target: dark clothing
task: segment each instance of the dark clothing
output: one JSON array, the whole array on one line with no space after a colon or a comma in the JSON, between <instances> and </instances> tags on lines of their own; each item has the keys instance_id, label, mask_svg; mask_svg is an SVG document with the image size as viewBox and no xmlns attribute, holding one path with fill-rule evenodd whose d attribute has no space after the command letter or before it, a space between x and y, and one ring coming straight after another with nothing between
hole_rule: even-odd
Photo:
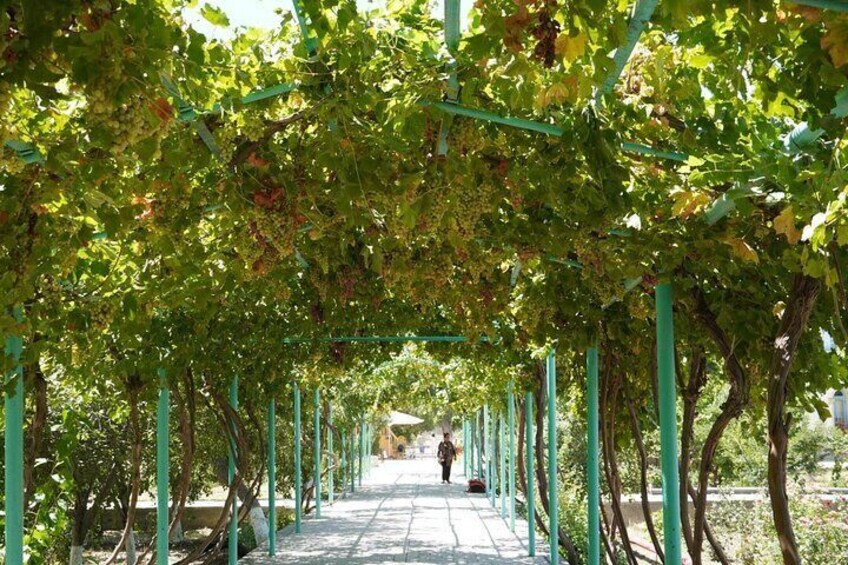
<instances>
[{"instance_id":1,"label":"dark clothing","mask_svg":"<svg viewBox=\"0 0 848 565\"><path fill-rule=\"evenodd\" d=\"M450 481L451 466L451 462L445 462L447 463L442 463L442 481Z\"/></svg>"},{"instance_id":2,"label":"dark clothing","mask_svg":"<svg viewBox=\"0 0 848 565\"><path fill-rule=\"evenodd\" d=\"M439 463L442 465L442 481L450 482L450 476L452 463L456 458L456 450L453 444L448 440L443 440L439 445L437 455Z\"/></svg>"},{"instance_id":3,"label":"dark clothing","mask_svg":"<svg viewBox=\"0 0 848 565\"><path fill-rule=\"evenodd\" d=\"M439 463L443 464L446 463L449 465L456 459L456 450L453 444L448 440L443 440L439 445L437 455Z\"/></svg>"}]
</instances>

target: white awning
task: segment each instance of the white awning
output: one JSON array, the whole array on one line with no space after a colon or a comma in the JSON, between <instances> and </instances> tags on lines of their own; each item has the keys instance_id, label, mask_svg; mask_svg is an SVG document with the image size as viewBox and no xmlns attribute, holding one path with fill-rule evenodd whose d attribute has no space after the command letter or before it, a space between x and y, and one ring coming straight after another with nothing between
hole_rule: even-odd
<instances>
[{"instance_id":1,"label":"white awning","mask_svg":"<svg viewBox=\"0 0 848 565\"><path fill-rule=\"evenodd\" d=\"M417 417L402 412L392 411L390 413L390 417L389 426L404 425L414 425L418 424L423 423L423 420Z\"/></svg>"}]
</instances>

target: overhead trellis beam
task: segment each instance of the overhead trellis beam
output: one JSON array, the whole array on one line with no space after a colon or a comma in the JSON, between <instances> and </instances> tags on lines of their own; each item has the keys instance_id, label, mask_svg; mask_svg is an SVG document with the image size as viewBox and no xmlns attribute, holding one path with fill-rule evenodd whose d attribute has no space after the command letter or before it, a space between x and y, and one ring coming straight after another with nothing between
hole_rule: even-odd
<instances>
[{"instance_id":1,"label":"overhead trellis beam","mask_svg":"<svg viewBox=\"0 0 848 565\"><path fill-rule=\"evenodd\" d=\"M268 99L288 93L298 88L298 85L294 83L283 83L250 93L241 98L242 104L249 104Z\"/></svg>"},{"instance_id":2,"label":"overhead trellis beam","mask_svg":"<svg viewBox=\"0 0 848 565\"><path fill-rule=\"evenodd\" d=\"M13 150L21 160L22 160L27 164L31 164L43 162L43 158L35 146L31 144L17 140L9 140L3 143L7 147Z\"/></svg>"},{"instance_id":3,"label":"overhead trellis beam","mask_svg":"<svg viewBox=\"0 0 848 565\"><path fill-rule=\"evenodd\" d=\"M303 39L304 44L310 56L314 56L317 51L317 41L310 33L309 23L307 22L303 7L300 0L294 0L292 2L296 17Z\"/></svg>"},{"instance_id":4,"label":"overhead trellis beam","mask_svg":"<svg viewBox=\"0 0 848 565\"><path fill-rule=\"evenodd\" d=\"M622 142L622 149L627 152L649 156L653 156L681 162L685 162L689 159L689 155L685 153L659 150L649 146L632 142Z\"/></svg>"},{"instance_id":5,"label":"overhead trellis beam","mask_svg":"<svg viewBox=\"0 0 848 565\"><path fill-rule=\"evenodd\" d=\"M321 343L377 343L381 342L388 343L427 342L435 342L464 343L470 340L464 336L452 336L447 335L443 336L347 336L333 337L311 338L283 338L282 344L298 344L318 342ZM488 340L485 336L481 336L480 341L487 342Z\"/></svg>"},{"instance_id":6,"label":"overhead trellis beam","mask_svg":"<svg viewBox=\"0 0 848 565\"><path fill-rule=\"evenodd\" d=\"M616 51L613 57L614 65L595 97L596 103L603 96L611 92L624 69L643 31L653 14L660 0L637 0L627 31L624 43Z\"/></svg>"},{"instance_id":7,"label":"overhead trellis beam","mask_svg":"<svg viewBox=\"0 0 848 565\"><path fill-rule=\"evenodd\" d=\"M180 121L191 123L202 140L212 154L220 160L221 154L214 137L208 127L202 119L198 119L199 115L193 106L183 99L178 89L169 76L165 73L160 73L160 81L177 104L178 118Z\"/></svg>"},{"instance_id":8,"label":"overhead trellis beam","mask_svg":"<svg viewBox=\"0 0 848 565\"><path fill-rule=\"evenodd\" d=\"M519 118L503 117L493 113L481 110L474 109L446 102L432 102L424 104L435 107L447 113L509 126L527 130L534 131L557 137L563 136L564 131L561 127L553 125Z\"/></svg>"},{"instance_id":9,"label":"overhead trellis beam","mask_svg":"<svg viewBox=\"0 0 848 565\"><path fill-rule=\"evenodd\" d=\"M848 3L843 0L785 0L789 3L824 9L828 10L832 10L840 12L848 13Z\"/></svg>"},{"instance_id":10,"label":"overhead trellis beam","mask_svg":"<svg viewBox=\"0 0 848 565\"><path fill-rule=\"evenodd\" d=\"M520 118L506 117L490 112L466 107L448 102L428 102L423 105L435 107L447 113L498 124L541 133L555 137L562 137L566 131L559 126ZM627 152L662 158L682 162L686 162L690 156L684 153L659 150L649 146L632 142L622 142L621 149Z\"/></svg>"},{"instance_id":11,"label":"overhead trellis beam","mask_svg":"<svg viewBox=\"0 0 848 565\"><path fill-rule=\"evenodd\" d=\"M459 85L457 76L455 59L460 37L460 0L445 0L445 16L444 21L445 43L448 50L451 55L451 60L448 64L448 85L446 99L448 104L456 104L459 96ZM438 155L446 155L448 148L447 138L450 126L449 121L443 120L439 131L437 151Z\"/></svg>"}]
</instances>

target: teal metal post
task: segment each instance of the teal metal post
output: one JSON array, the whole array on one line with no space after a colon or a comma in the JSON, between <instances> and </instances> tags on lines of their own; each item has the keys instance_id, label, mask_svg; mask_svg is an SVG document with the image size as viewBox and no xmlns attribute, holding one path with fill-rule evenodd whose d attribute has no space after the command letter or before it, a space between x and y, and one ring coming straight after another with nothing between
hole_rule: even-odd
<instances>
[{"instance_id":1,"label":"teal metal post","mask_svg":"<svg viewBox=\"0 0 848 565\"><path fill-rule=\"evenodd\" d=\"M484 478L483 474L482 453L483 434L483 430L480 424L480 416L481 410L478 410L475 418L475 429L477 468L477 475L478 479L483 480Z\"/></svg>"},{"instance_id":2,"label":"teal metal post","mask_svg":"<svg viewBox=\"0 0 848 565\"><path fill-rule=\"evenodd\" d=\"M476 451L476 410L475 413L475 418L469 420L469 477L474 477L476 469L475 457Z\"/></svg>"},{"instance_id":3,"label":"teal metal post","mask_svg":"<svg viewBox=\"0 0 848 565\"><path fill-rule=\"evenodd\" d=\"M488 404L485 404L483 410L483 433L485 445L486 467L486 490L487 498L492 501L493 482L492 471L492 465L491 444L490 440L491 434L490 426L489 409Z\"/></svg>"},{"instance_id":4,"label":"teal metal post","mask_svg":"<svg viewBox=\"0 0 848 565\"><path fill-rule=\"evenodd\" d=\"M506 519L506 461L505 438L504 420L503 413L500 411L498 420L499 428L499 436L498 434L499 444L498 448L499 456L499 475L501 515L502 519Z\"/></svg>"},{"instance_id":5,"label":"teal metal post","mask_svg":"<svg viewBox=\"0 0 848 565\"><path fill-rule=\"evenodd\" d=\"M269 534L269 556L276 556L276 436L276 426L275 401L273 398L269 401L268 410L268 420L267 424L268 434L268 512Z\"/></svg>"},{"instance_id":6,"label":"teal metal post","mask_svg":"<svg viewBox=\"0 0 848 565\"><path fill-rule=\"evenodd\" d=\"M498 487L497 448L497 424L495 416L490 409L489 418L489 439L487 445L490 456L488 460L488 467L491 480L490 498L490 502L493 508L496 508L497 492Z\"/></svg>"},{"instance_id":7,"label":"teal metal post","mask_svg":"<svg viewBox=\"0 0 848 565\"><path fill-rule=\"evenodd\" d=\"M462 441L463 463L463 472L466 477L468 476L468 462L467 439L467 420L463 418L462 427Z\"/></svg>"},{"instance_id":8,"label":"teal metal post","mask_svg":"<svg viewBox=\"0 0 848 565\"><path fill-rule=\"evenodd\" d=\"M321 518L321 507L322 499L321 484L322 460L321 437L320 390L316 388L313 395L314 407L313 428L313 449L314 475L315 513L316 518Z\"/></svg>"},{"instance_id":9,"label":"teal metal post","mask_svg":"<svg viewBox=\"0 0 848 565\"><path fill-rule=\"evenodd\" d=\"M340 449L341 455L342 477L343 479L341 492L344 493L347 487L349 475L348 471L347 452L348 447L347 436L347 432L343 429L341 432L341 445Z\"/></svg>"},{"instance_id":10,"label":"teal metal post","mask_svg":"<svg viewBox=\"0 0 848 565\"><path fill-rule=\"evenodd\" d=\"M169 387L165 370L161 367L158 371L159 381L159 395L157 409L157 507L156 530L156 553L158 565L168 565L169 551L169 509L168 504L169 496Z\"/></svg>"},{"instance_id":11,"label":"teal metal post","mask_svg":"<svg viewBox=\"0 0 848 565\"><path fill-rule=\"evenodd\" d=\"M599 413L598 350L595 346L588 349L587 364L588 446L587 460L588 506L587 510L588 520L588 544L587 559L589 565L600 565L600 517L599 513L600 497L599 440Z\"/></svg>"},{"instance_id":12,"label":"teal metal post","mask_svg":"<svg viewBox=\"0 0 848 565\"><path fill-rule=\"evenodd\" d=\"M298 384L296 381L293 385L294 393L294 429L295 453L294 457L295 469L295 533L300 533L302 524L302 450L301 427L301 396Z\"/></svg>"},{"instance_id":13,"label":"teal metal post","mask_svg":"<svg viewBox=\"0 0 848 565\"><path fill-rule=\"evenodd\" d=\"M234 496L232 502L228 541L228 565L236 565L238 558L238 515L237 496ZM232 485L236 470L236 442L235 437L236 431L234 421L231 425L232 440L230 445L228 467L228 479ZM237 375L232 378L230 389L230 405L235 412L238 408L238 377Z\"/></svg>"},{"instance_id":14,"label":"teal metal post","mask_svg":"<svg viewBox=\"0 0 848 565\"><path fill-rule=\"evenodd\" d=\"M359 451L358 456L359 460L358 475L358 481L360 487L362 484L363 473L364 451L365 419L364 414L361 418L359 433Z\"/></svg>"},{"instance_id":15,"label":"teal metal post","mask_svg":"<svg viewBox=\"0 0 848 565\"><path fill-rule=\"evenodd\" d=\"M350 443L348 447L349 451L350 480L351 493L354 493L356 489L355 483L356 475L356 429L354 428L350 438Z\"/></svg>"},{"instance_id":16,"label":"teal metal post","mask_svg":"<svg viewBox=\"0 0 848 565\"><path fill-rule=\"evenodd\" d=\"M5 467L4 471L5 489L5 533L6 547L5 560L10 565L23 565L23 513L24 509L23 494L23 466L24 458L23 451L24 407L23 366L20 361L23 350L23 340L21 336L7 334L5 342L5 355L11 358L13 369L6 375L4 400L5 416ZM20 324L23 320L22 311L18 306L13 313Z\"/></svg>"},{"instance_id":17,"label":"teal metal post","mask_svg":"<svg viewBox=\"0 0 848 565\"><path fill-rule=\"evenodd\" d=\"M333 428L332 403L328 403L327 428L327 441L328 463L328 504L332 505L334 501L334 485L335 463L335 458L333 446Z\"/></svg>"},{"instance_id":18,"label":"teal metal post","mask_svg":"<svg viewBox=\"0 0 848 565\"><path fill-rule=\"evenodd\" d=\"M370 466L369 447L370 433L369 424L365 423L363 427L363 457L364 477L367 478L370 474Z\"/></svg>"},{"instance_id":19,"label":"teal metal post","mask_svg":"<svg viewBox=\"0 0 848 565\"><path fill-rule=\"evenodd\" d=\"M514 392L514 383L510 381L507 397L508 421L509 467L509 506L510 530L515 532L515 519L516 507L515 503L516 497L516 472L515 449L515 415Z\"/></svg>"},{"instance_id":20,"label":"teal metal post","mask_svg":"<svg viewBox=\"0 0 848 565\"><path fill-rule=\"evenodd\" d=\"M367 476L370 476L371 468L372 432L370 423L366 423L365 429L366 433L365 442L366 468Z\"/></svg>"},{"instance_id":21,"label":"teal metal post","mask_svg":"<svg viewBox=\"0 0 848 565\"><path fill-rule=\"evenodd\" d=\"M468 471L468 478L474 477L475 463L475 459L474 461L475 453L474 426L474 421L470 418L467 422L467 442L468 440L467 449Z\"/></svg>"},{"instance_id":22,"label":"teal metal post","mask_svg":"<svg viewBox=\"0 0 848 565\"><path fill-rule=\"evenodd\" d=\"M525 424L526 462L525 460L527 489L526 496L528 527L528 555L532 557L536 555L535 544L535 491L534 438L533 428L534 422L534 401L532 392L528 391L525 394Z\"/></svg>"},{"instance_id":23,"label":"teal metal post","mask_svg":"<svg viewBox=\"0 0 848 565\"><path fill-rule=\"evenodd\" d=\"M548 423L548 468L549 516L550 521L549 530L550 551L549 560L551 564L555 565L559 563L558 516L557 460L556 423L556 368L555 351L550 351L547 357L547 381L548 403L547 409Z\"/></svg>"},{"instance_id":24,"label":"teal metal post","mask_svg":"<svg viewBox=\"0 0 848 565\"><path fill-rule=\"evenodd\" d=\"M663 517L665 560L666 564L675 565L681 563L681 528L677 447L675 366L672 297L671 283L663 283L656 287L657 362L661 453L661 466L663 482Z\"/></svg>"}]
</instances>

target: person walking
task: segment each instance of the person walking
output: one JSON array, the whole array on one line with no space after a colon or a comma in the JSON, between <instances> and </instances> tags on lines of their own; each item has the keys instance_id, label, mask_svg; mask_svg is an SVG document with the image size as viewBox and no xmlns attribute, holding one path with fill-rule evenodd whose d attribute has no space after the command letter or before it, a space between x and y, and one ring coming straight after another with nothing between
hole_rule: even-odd
<instances>
[{"instance_id":1,"label":"person walking","mask_svg":"<svg viewBox=\"0 0 848 565\"><path fill-rule=\"evenodd\" d=\"M442 467L442 484L451 484L450 477L452 463L456 458L456 448L450 440L450 433L444 433L444 438L438 447L437 456L439 463Z\"/></svg>"}]
</instances>

